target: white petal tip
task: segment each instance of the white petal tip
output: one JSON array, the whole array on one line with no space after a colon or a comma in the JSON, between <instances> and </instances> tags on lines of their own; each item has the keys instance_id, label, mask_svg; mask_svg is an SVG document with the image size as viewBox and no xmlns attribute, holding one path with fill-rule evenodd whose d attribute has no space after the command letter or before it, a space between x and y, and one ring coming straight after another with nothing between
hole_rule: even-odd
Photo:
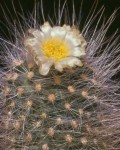
<instances>
[{"instance_id":1,"label":"white petal tip","mask_svg":"<svg viewBox=\"0 0 120 150\"><path fill-rule=\"evenodd\" d=\"M44 64L43 62L39 68L39 73L44 76L48 75L50 69L53 64L54 60L52 59L48 59Z\"/></svg>"},{"instance_id":2,"label":"white petal tip","mask_svg":"<svg viewBox=\"0 0 120 150\"><path fill-rule=\"evenodd\" d=\"M56 63L55 65L55 69L61 72L63 71L63 68L61 64L60 63Z\"/></svg>"}]
</instances>

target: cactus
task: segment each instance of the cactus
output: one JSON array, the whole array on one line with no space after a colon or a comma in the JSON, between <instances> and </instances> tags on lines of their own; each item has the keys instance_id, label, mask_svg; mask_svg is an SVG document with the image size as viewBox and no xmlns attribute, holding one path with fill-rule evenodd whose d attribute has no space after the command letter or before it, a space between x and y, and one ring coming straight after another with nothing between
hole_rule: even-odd
<instances>
[{"instance_id":1,"label":"cactus","mask_svg":"<svg viewBox=\"0 0 120 150\"><path fill-rule=\"evenodd\" d=\"M86 54L77 58L80 62L80 64L64 65L61 71L56 69L52 64L46 74L41 73L41 57L39 61L38 56L41 56L34 49L32 43L35 32L40 32L39 26L36 19L36 24L34 25L35 17L33 20L33 25L30 26L26 21L25 27L15 26L14 42L5 40L1 38L1 48L5 50L1 54L0 59L4 66L1 70L0 81L0 88L1 116L0 131L1 135L0 142L1 149L10 150L89 150L106 150L119 149L119 132L120 128L119 109L119 102L120 98L119 93L119 82L113 79L114 75L116 75L120 68L120 54L119 56L120 48L118 42L118 38L115 38L116 34L115 34L110 38L106 40L106 34L112 22L115 15L115 11L107 21L102 24L100 28L96 27L91 34L91 28L92 24L86 24L80 33L79 29L76 25L68 26L66 24L65 28L70 28L70 32L77 34L81 37L79 42L84 43L80 48L82 48L84 54L84 49ZM63 26L59 24L55 26L61 30ZM94 17L87 22L91 22L96 18ZM42 29L46 23L44 25L40 26ZM57 39L57 43L59 43L59 39ZM100 10L100 13L104 10ZM99 21L95 24L99 24ZM53 30L54 26L52 26Z\"/></svg>"}]
</instances>

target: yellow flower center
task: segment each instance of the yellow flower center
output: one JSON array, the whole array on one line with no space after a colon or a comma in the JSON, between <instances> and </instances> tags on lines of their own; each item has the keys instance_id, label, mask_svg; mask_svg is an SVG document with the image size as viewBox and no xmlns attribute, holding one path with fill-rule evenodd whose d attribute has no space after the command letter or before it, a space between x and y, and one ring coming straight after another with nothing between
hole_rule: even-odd
<instances>
[{"instance_id":1,"label":"yellow flower center","mask_svg":"<svg viewBox=\"0 0 120 150\"><path fill-rule=\"evenodd\" d=\"M43 42L41 47L43 51L44 55L50 58L54 58L56 60L54 61L59 61L64 58L68 56L69 56L69 48L67 44L63 39L57 38L51 38L47 39Z\"/></svg>"}]
</instances>

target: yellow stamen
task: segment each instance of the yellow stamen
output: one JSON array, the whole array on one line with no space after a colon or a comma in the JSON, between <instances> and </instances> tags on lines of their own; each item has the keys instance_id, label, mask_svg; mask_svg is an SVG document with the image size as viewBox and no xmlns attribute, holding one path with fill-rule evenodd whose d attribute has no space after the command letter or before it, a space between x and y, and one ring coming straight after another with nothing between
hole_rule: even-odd
<instances>
[{"instance_id":1,"label":"yellow stamen","mask_svg":"<svg viewBox=\"0 0 120 150\"><path fill-rule=\"evenodd\" d=\"M41 47L43 51L44 55L45 55L50 58L54 58L56 62L57 61L61 61L60 60L67 57L68 55L69 57L69 50L68 46L66 42L59 38L50 38L46 40L45 40L42 45Z\"/></svg>"}]
</instances>

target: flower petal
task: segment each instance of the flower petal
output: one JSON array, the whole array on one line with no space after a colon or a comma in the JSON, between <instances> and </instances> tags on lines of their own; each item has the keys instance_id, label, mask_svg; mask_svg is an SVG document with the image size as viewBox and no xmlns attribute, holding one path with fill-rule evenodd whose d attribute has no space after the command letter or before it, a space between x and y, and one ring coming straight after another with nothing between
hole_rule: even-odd
<instances>
[{"instance_id":1,"label":"flower petal","mask_svg":"<svg viewBox=\"0 0 120 150\"><path fill-rule=\"evenodd\" d=\"M81 41L81 45L80 46L85 49L85 48L87 44L87 43L81 33L79 36L79 38Z\"/></svg>"},{"instance_id":2,"label":"flower petal","mask_svg":"<svg viewBox=\"0 0 120 150\"><path fill-rule=\"evenodd\" d=\"M35 55L34 60L37 65L40 65L48 60L48 58L42 54L41 55L37 56L39 55Z\"/></svg>"},{"instance_id":3,"label":"flower petal","mask_svg":"<svg viewBox=\"0 0 120 150\"><path fill-rule=\"evenodd\" d=\"M24 44L26 47L30 47L31 46L32 47L38 43L36 39L37 38L28 38L24 39Z\"/></svg>"},{"instance_id":4,"label":"flower petal","mask_svg":"<svg viewBox=\"0 0 120 150\"><path fill-rule=\"evenodd\" d=\"M65 37L65 40L72 44L73 46L77 46L81 45L81 40L74 34L75 33L70 31L68 32L67 33Z\"/></svg>"},{"instance_id":5,"label":"flower petal","mask_svg":"<svg viewBox=\"0 0 120 150\"><path fill-rule=\"evenodd\" d=\"M55 64L55 69L59 70L57 71L61 71L64 69L62 68L70 67L74 67L75 65L80 66L84 65L82 63L78 58L74 57L70 57L68 58L63 59Z\"/></svg>"},{"instance_id":6,"label":"flower petal","mask_svg":"<svg viewBox=\"0 0 120 150\"><path fill-rule=\"evenodd\" d=\"M51 36L54 37L64 38L66 34L66 30L62 27L54 27L51 32Z\"/></svg>"},{"instance_id":7,"label":"flower petal","mask_svg":"<svg viewBox=\"0 0 120 150\"><path fill-rule=\"evenodd\" d=\"M71 51L71 55L77 57L78 57L82 56L86 54L85 51L86 50L84 50L79 47L75 47L74 50Z\"/></svg>"},{"instance_id":8,"label":"flower petal","mask_svg":"<svg viewBox=\"0 0 120 150\"><path fill-rule=\"evenodd\" d=\"M64 30L69 31L71 30L71 27L68 25L64 24L63 26Z\"/></svg>"},{"instance_id":9,"label":"flower petal","mask_svg":"<svg viewBox=\"0 0 120 150\"><path fill-rule=\"evenodd\" d=\"M61 62L61 64L62 64L66 66L73 67L74 65L81 66L82 66L82 64L81 60L77 59L79 58L74 57L70 57L65 59L64 58Z\"/></svg>"},{"instance_id":10,"label":"flower petal","mask_svg":"<svg viewBox=\"0 0 120 150\"><path fill-rule=\"evenodd\" d=\"M48 74L50 69L53 64L53 59L50 59L46 60L43 64L42 61L39 68L39 72L41 75L45 75L44 76Z\"/></svg>"},{"instance_id":11,"label":"flower petal","mask_svg":"<svg viewBox=\"0 0 120 150\"><path fill-rule=\"evenodd\" d=\"M56 62L58 63L55 63L55 69L61 72L63 71L63 67L61 63L60 62Z\"/></svg>"},{"instance_id":12,"label":"flower petal","mask_svg":"<svg viewBox=\"0 0 120 150\"><path fill-rule=\"evenodd\" d=\"M44 34L45 35L49 35L52 28L48 22L46 22L41 26L41 30Z\"/></svg>"},{"instance_id":13,"label":"flower petal","mask_svg":"<svg viewBox=\"0 0 120 150\"><path fill-rule=\"evenodd\" d=\"M30 29L27 31L35 37L35 38L39 38L41 40L44 38L44 34L39 30L31 28L32 29Z\"/></svg>"}]
</instances>

